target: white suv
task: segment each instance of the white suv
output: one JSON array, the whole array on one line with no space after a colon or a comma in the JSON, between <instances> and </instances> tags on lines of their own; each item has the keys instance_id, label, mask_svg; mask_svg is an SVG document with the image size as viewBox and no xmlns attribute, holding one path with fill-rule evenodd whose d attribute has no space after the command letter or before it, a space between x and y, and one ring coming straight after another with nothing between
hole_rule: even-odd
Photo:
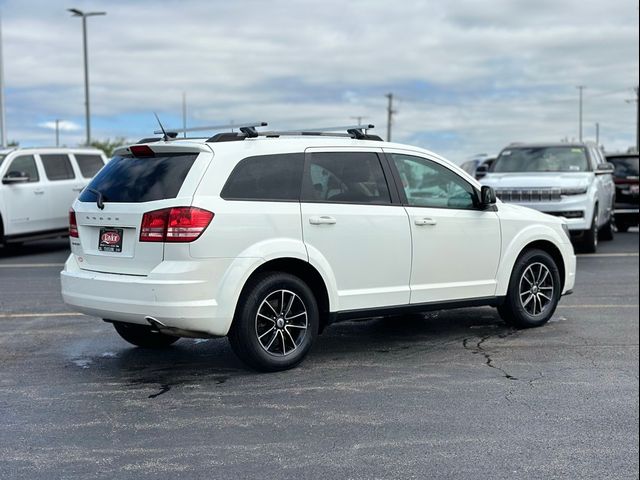
<instances>
[{"instance_id":1,"label":"white suv","mask_svg":"<svg viewBox=\"0 0 640 480\"><path fill-rule=\"evenodd\" d=\"M250 366L262 370L282 370L300 363L325 325L339 320L467 306L495 305L506 322L517 327L534 327L548 322L560 298L574 287L576 262L564 220L524 208L497 202L491 187L482 187L459 167L428 151L407 145L387 143L353 128L348 135L259 133L253 128L243 128L244 133L221 133L207 140L163 140L122 148L74 203L70 218L71 253L61 274L63 300L80 311L110 321L125 340L142 347L168 346L180 337L228 336L235 353Z\"/></svg>"},{"instance_id":2,"label":"white suv","mask_svg":"<svg viewBox=\"0 0 640 480\"><path fill-rule=\"evenodd\" d=\"M565 217L573 239L582 250L588 253L594 253L598 245L598 239L612 240L614 225L613 216L614 210L615 186L613 178L614 166L606 161L599 148L591 142L582 143L558 143L512 144L504 149L481 179L481 184L492 186L502 201L537 209L545 213Z\"/></svg>"},{"instance_id":3,"label":"white suv","mask_svg":"<svg viewBox=\"0 0 640 480\"><path fill-rule=\"evenodd\" d=\"M102 151L94 149L42 148L22 148L10 150L0 150L0 245L65 235L68 231L68 212L71 205L82 189L86 187L92 177L103 167L107 160Z\"/></svg>"}]
</instances>

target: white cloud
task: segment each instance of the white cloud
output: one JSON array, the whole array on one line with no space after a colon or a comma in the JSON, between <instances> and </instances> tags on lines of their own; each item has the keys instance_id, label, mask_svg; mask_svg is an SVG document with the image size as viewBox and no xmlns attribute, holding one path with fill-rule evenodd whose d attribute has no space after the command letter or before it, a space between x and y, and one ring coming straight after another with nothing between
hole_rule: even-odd
<instances>
[{"instance_id":1,"label":"white cloud","mask_svg":"<svg viewBox=\"0 0 640 480\"><path fill-rule=\"evenodd\" d=\"M86 10L107 10L107 16L89 19L91 99L94 136L123 136L131 138L147 135L155 126L151 111L179 119L182 91L187 91L190 123L251 119L263 119L284 127L342 123L357 115L365 116L384 133L386 125L386 92L393 91L398 99L393 138L425 142L424 133L436 144L421 144L457 159L482 151L496 151L511 140L558 139L577 135L577 84L585 84L584 132L600 122L603 142L609 148L625 148L635 141L635 111L624 99L632 98L632 87L638 83L638 5L621 0L607 2L496 0L489 2L462 0L448 2L314 1L171 1L161 3L146 1L117 2L79 1L75 5ZM9 137L47 143L49 138L36 127L51 118L67 118L83 126L81 22L66 12L67 6L44 0L8 0L2 5Z\"/></svg>"},{"instance_id":2,"label":"white cloud","mask_svg":"<svg viewBox=\"0 0 640 480\"><path fill-rule=\"evenodd\" d=\"M43 122L39 124L40 127L52 130L56 130L57 129L61 131L70 132L75 131L79 131L82 127L75 123L70 121L61 120L56 123L56 121L51 121Z\"/></svg>"}]
</instances>

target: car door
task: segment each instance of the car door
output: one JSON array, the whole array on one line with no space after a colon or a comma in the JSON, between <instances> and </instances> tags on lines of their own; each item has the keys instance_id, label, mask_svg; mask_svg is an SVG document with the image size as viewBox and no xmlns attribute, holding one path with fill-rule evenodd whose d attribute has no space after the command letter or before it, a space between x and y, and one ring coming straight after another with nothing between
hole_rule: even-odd
<instances>
[{"instance_id":1,"label":"car door","mask_svg":"<svg viewBox=\"0 0 640 480\"><path fill-rule=\"evenodd\" d=\"M413 243L413 253L410 286L412 304L450 301L495 296L496 278L501 248L501 232L499 218L494 210L481 210L478 206L476 189L462 177L437 160L406 153L387 151L390 161L402 190L403 199L410 221Z\"/></svg>"},{"instance_id":2,"label":"car door","mask_svg":"<svg viewBox=\"0 0 640 480\"><path fill-rule=\"evenodd\" d=\"M7 163L6 167L2 173L3 183L0 189L2 194L6 211L4 212L6 229L5 236L22 235L48 230L48 206L50 197L43 184L41 173L34 155L25 155L19 154ZM18 183L7 183L6 177L27 177L29 180Z\"/></svg>"},{"instance_id":3,"label":"car door","mask_svg":"<svg viewBox=\"0 0 640 480\"><path fill-rule=\"evenodd\" d=\"M354 310L408 304L411 257L410 230L406 213L400 204L392 202L392 193L397 197L395 190L391 191L382 163L380 149L356 150L336 149L307 149L305 153L305 164L301 202L303 236L310 262L333 279L338 299L337 311Z\"/></svg>"},{"instance_id":4,"label":"car door","mask_svg":"<svg viewBox=\"0 0 640 480\"><path fill-rule=\"evenodd\" d=\"M63 229L68 223L68 213L73 202L83 187L82 181L79 182L77 178L68 154L64 153L41 153L40 158L45 174L47 181L47 189L50 199L48 207L49 211L49 215L50 229Z\"/></svg>"}]
</instances>

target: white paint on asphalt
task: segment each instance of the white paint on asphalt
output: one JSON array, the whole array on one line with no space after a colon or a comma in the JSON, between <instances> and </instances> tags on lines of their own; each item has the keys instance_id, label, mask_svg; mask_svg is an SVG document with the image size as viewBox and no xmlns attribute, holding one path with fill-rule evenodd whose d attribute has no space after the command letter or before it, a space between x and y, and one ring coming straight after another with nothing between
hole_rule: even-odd
<instances>
[{"instance_id":1,"label":"white paint on asphalt","mask_svg":"<svg viewBox=\"0 0 640 480\"><path fill-rule=\"evenodd\" d=\"M59 267L63 267L65 263L25 263L23 264L0 264L0 268L44 268Z\"/></svg>"},{"instance_id":2,"label":"white paint on asphalt","mask_svg":"<svg viewBox=\"0 0 640 480\"><path fill-rule=\"evenodd\" d=\"M54 317L77 316L84 316L84 314L76 312L58 312L48 313L42 312L44 313L16 313L0 314L0 318L23 318L46 317Z\"/></svg>"}]
</instances>

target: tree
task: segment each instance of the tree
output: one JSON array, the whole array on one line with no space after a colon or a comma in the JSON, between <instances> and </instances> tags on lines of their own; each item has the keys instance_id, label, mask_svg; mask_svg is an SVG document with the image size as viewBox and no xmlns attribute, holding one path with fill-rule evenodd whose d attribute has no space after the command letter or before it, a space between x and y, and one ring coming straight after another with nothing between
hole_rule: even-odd
<instances>
[{"instance_id":1,"label":"tree","mask_svg":"<svg viewBox=\"0 0 640 480\"><path fill-rule=\"evenodd\" d=\"M103 141L97 140L93 140L90 145L95 148L99 149L103 151L107 157L111 157L115 149L124 145L128 143L125 137L117 137L112 140L108 138Z\"/></svg>"}]
</instances>

